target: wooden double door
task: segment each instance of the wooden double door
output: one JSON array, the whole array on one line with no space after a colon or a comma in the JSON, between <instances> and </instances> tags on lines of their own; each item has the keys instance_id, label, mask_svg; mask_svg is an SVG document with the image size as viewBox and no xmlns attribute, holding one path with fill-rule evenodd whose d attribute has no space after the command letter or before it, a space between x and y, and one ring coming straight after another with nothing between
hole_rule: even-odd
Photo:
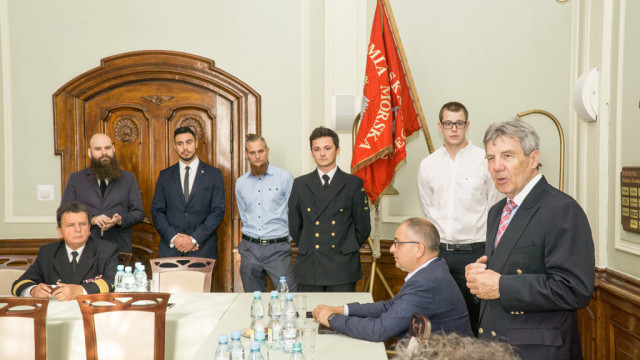
<instances>
[{"instance_id":1,"label":"wooden double door","mask_svg":"<svg viewBox=\"0 0 640 360\"><path fill-rule=\"evenodd\" d=\"M215 272L214 289L218 291L231 291L238 286L237 252L234 251L240 239L240 225L235 204L234 190L235 180L245 171L246 165L243 153L245 133L260 133L260 97L254 90L236 78L216 68L212 60L188 54L164 51L141 51L122 54L103 59L100 66L81 75L66 84L54 94L54 113L55 153L61 155L63 189L70 174L89 165L87 153L88 141L93 134L100 132L108 134L114 142L117 158L122 168L135 174L141 191L145 213L144 223L134 226L132 244L138 255L153 257L157 255L159 237L151 222L150 207L158 175L161 170L177 162L179 158L173 149L173 131L179 126L189 126L196 132L198 158L222 170L225 188L225 217L218 230L218 259Z\"/></svg>"}]
</instances>

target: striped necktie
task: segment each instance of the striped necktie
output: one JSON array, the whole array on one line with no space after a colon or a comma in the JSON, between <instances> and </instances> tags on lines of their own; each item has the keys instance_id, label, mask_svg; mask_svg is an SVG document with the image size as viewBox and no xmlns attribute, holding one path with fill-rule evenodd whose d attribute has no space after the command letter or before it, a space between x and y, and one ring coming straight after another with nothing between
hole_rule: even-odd
<instances>
[{"instance_id":1,"label":"striped necktie","mask_svg":"<svg viewBox=\"0 0 640 360\"><path fill-rule=\"evenodd\" d=\"M496 248L510 221L511 215L513 211L517 208L517 204L512 200L508 200L503 210L500 221L497 235L494 244L494 249Z\"/></svg>"}]
</instances>

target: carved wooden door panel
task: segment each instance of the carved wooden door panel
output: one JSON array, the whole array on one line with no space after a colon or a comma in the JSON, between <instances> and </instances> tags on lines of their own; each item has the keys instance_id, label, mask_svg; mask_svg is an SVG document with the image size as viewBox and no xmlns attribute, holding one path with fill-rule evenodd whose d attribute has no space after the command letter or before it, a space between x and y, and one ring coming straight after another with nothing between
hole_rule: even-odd
<instances>
[{"instance_id":1,"label":"carved wooden door panel","mask_svg":"<svg viewBox=\"0 0 640 360\"><path fill-rule=\"evenodd\" d=\"M259 131L259 95L245 84L216 68L213 61L187 54L158 51L144 51L118 55L102 60L102 66L92 70L69 82L54 94L56 145L56 153L62 155L62 180L63 188L70 173L88 166L89 162L86 152L89 138L95 133L104 132L113 139L118 160L123 168L134 173L140 186L146 218L143 223L134 227L132 243L136 252L156 257L159 238L150 221L150 206L158 174L163 169L177 162L178 158L173 149L173 131L179 126L189 126L195 131L198 144L198 158L222 170L225 187L225 217L218 230L218 259L215 272L214 291L232 291L238 273L235 249L240 240L239 223L233 189L236 178L242 174L246 166L243 154L244 134Z\"/></svg>"}]
</instances>

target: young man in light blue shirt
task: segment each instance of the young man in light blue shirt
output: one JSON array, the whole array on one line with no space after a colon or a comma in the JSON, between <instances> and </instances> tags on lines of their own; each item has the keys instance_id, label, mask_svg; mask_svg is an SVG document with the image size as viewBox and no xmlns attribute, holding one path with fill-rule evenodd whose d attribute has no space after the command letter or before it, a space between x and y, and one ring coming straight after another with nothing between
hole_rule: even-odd
<instances>
[{"instance_id":1,"label":"young man in light blue shirt","mask_svg":"<svg viewBox=\"0 0 640 360\"><path fill-rule=\"evenodd\" d=\"M288 211L288 202L293 182L293 176L288 172L270 164L268 159L269 149L264 138L256 134L247 134L245 141L245 155L250 164L250 170L237 180L235 189L238 212L242 221L242 240L238 247L241 258L240 274L245 292L266 291L267 281L266 275L270 277L274 287L278 287L279 277L285 276L290 291L296 291L296 286L291 259L291 248L289 244Z\"/></svg>"}]
</instances>

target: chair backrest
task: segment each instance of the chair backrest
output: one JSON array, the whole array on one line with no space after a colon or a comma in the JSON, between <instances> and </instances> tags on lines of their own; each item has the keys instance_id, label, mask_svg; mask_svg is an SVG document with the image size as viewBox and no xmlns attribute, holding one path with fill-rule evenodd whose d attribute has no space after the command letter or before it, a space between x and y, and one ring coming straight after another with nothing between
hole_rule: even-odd
<instances>
[{"instance_id":1,"label":"chair backrest","mask_svg":"<svg viewBox=\"0 0 640 360\"><path fill-rule=\"evenodd\" d=\"M212 275L216 260L207 258L191 257L168 257L162 258L151 259L150 262L154 281L158 291L173 293L195 293L210 292Z\"/></svg>"},{"instance_id":2,"label":"chair backrest","mask_svg":"<svg viewBox=\"0 0 640 360\"><path fill-rule=\"evenodd\" d=\"M118 256L118 263L121 265L128 266L130 265L133 254L132 253L120 252Z\"/></svg>"},{"instance_id":3,"label":"chair backrest","mask_svg":"<svg viewBox=\"0 0 640 360\"><path fill-rule=\"evenodd\" d=\"M76 298L82 313L85 337L86 356L87 360L124 359L164 359L165 327L165 316L170 293L110 293L83 295ZM146 330L154 329L153 334Z\"/></svg>"},{"instance_id":4,"label":"chair backrest","mask_svg":"<svg viewBox=\"0 0 640 360\"><path fill-rule=\"evenodd\" d=\"M46 322L45 320L49 299L37 298L0 297L0 359L27 359L46 360Z\"/></svg>"},{"instance_id":5,"label":"chair backrest","mask_svg":"<svg viewBox=\"0 0 640 360\"><path fill-rule=\"evenodd\" d=\"M409 329L409 338L408 349L411 353L416 346L417 346L420 341L428 339L430 337L432 328L430 320L425 315L418 313L414 313L411 319L411 323Z\"/></svg>"},{"instance_id":6,"label":"chair backrest","mask_svg":"<svg viewBox=\"0 0 640 360\"><path fill-rule=\"evenodd\" d=\"M35 259L35 256L27 255L0 255L0 295L12 295L11 290L12 285L31 265Z\"/></svg>"}]
</instances>

